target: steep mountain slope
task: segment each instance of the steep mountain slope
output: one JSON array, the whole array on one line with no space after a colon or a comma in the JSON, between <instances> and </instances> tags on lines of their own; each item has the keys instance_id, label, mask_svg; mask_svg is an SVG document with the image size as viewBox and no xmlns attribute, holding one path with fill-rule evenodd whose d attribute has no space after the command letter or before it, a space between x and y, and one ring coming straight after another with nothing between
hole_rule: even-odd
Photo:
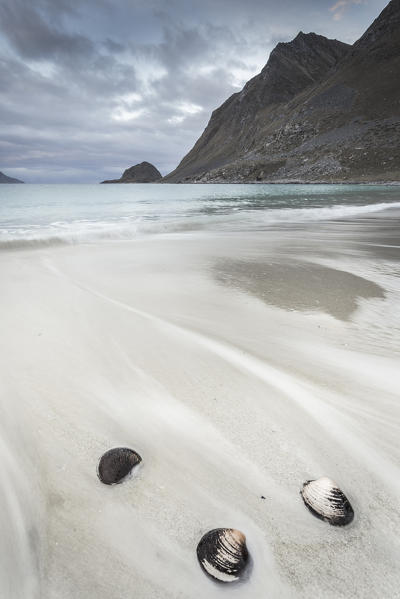
<instances>
[{"instance_id":1,"label":"steep mountain slope","mask_svg":"<svg viewBox=\"0 0 400 599\"><path fill-rule=\"evenodd\" d=\"M110 180L106 180L102 182L103 184L112 183L145 183L156 182L163 178L161 174L155 166L148 162L144 161L125 170L122 175L120 179Z\"/></svg>"},{"instance_id":2,"label":"steep mountain slope","mask_svg":"<svg viewBox=\"0 0 400 599\"><path fill-rule=\"evenodd\" d=\"M15 178L10 177L1 172L0 173L0 184L8 184L17 183L19 184L24 183L24 182Z\"/></svg>"},{"instance_id":3,"label":"steep mountain slope","mask_svg":"<svg viewBox=\"0 0 400 599\"><path fill-rule=\"evenodd\" d=\"M269 61L260 74L248 82L241 92L232 96L214 112L203 134L192 149L165 181L313 181L371 181L400 180L400 0L392 0L363 36L352 47L314 34L299 34L292 42L278 45L271 54Z\"/></svg>"}]
</instances>

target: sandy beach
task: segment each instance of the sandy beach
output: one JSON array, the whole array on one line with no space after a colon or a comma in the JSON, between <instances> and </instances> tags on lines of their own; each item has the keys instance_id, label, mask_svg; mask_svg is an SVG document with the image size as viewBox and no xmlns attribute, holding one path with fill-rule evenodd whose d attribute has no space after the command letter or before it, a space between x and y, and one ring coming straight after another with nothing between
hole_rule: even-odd
<instances>
[{"instance_id":1,"label":"sandy beach","mask_svg":"<svg viewBox=\"0 0 400 599\"><path fill-rule=\"evenodd\" d=\"M2 333L0 337L1 384L1 436L3 480L0 501L2 531L0 573L4 599L184 599L316 597L325 598L399 598L400 390L399 378L400 214L393 209L353 218L279 227L248 233L202 231L152 235L131 240L0 251ZM203 574L196 559L196 544L208 529L227 526L244 531L252 561L247 580L223 587ZM346 527L334 527L311 516L299 494L303 481L325 475L338 482L354 506L355 520ZM97 462L106 449L117 446L133 447L144 459L133 476L122 485L107 487L96 478Z\"/></svg>"}]
</instances>

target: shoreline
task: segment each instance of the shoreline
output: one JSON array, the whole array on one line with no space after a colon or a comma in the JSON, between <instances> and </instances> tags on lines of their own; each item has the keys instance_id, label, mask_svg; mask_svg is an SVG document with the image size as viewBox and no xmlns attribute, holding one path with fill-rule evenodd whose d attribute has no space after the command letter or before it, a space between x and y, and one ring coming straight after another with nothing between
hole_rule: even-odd
<instances>
[{"instance_id":1,"label":"shoreline","mask_svg":"<svg viewBox=\"0 0 400 599\"><path fill-rule=\"evenodd\" d=\"M215 181L180 181L176 182L162 181L147 183L145 185L157 185L161 184L176 185L205 185L220 184L255 185L362 185L385 186L400 186L400 181L389 181L385 182L375 181L368 182L364 181L344 181L320 180L314 181L292 180L257 181L222 180L217 180ZM124 184L125 185L138 184L142 185L144 183L126 182L114 182L109 185L119 184L117 185ZM102 184L105 182L101 182L98 184Z\"/></svg>"},{"instance_id":2,"label":"shoreline","mask_svg":"<svg viewBox=\"0 0 400 599\"><path fill-rule=\"evenodd\" d=\"M175 182L161 181L156 184L172 184L180 185L184 184L203 185L220 184L263 185L261 184L268 185L351 185L396 186L400 186L400 181L389 181L385 182L375 181L368 182L364 181L345 181L319 180L315 181L297 180L251 181L227 180L218 180L214 181L185 181Z\"/></svg>"},{"instance_id":3,"label":"shoreline","mask_svg":"<svg viewBox=\"0 0 400 599\"><path fill-rule=\"evenodd\" d=\"M366 186L370 185L375 186L400 186L400 181L395 181L391 180L387 181L345 181L319 180L315 181L301 180L248 181L230 180L232 181L223 180L218 181L182 181L178 182L160 181L150 183L120 182L108 183L108 185L157 185L161 184L176 185L206 185L219 184L250 185L361 185ZM27 181L23 185L95 185L105 183L96 181L89 183L75 183L33 182ZM20 185L15 183L5 185Z\"/></svg>"}]
</instances>

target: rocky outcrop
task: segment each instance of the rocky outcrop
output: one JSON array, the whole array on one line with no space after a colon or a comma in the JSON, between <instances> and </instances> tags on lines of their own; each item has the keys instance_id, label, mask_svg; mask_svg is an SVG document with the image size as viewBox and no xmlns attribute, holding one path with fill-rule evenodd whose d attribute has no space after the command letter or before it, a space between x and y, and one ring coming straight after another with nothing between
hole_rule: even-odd
<instances>
[{"instance_id":1,"label":"rocky outcrop","mask_svg":"<svg viewBox=\"0 0 400 599\"><path fill-rule=\"evenodd\" d=\"M291 42L277 45L261 73L248 82L242 91L230 97L221 107L214 111L204 133L174 171L163 179L167 182L178 182L323 181L334 182L357 181L400 181L400 175L400 23L400 0L392 0L363 36L352 46L314 34L301 33Z\"/></svg>"},{"instance_id":2,"label":"rocky outcrop","mask_svg":"<svg viewBox=\"0 0 400 599\"><path fill-rule=\"evenodd\" d=\"M0 172L0 184L20 184L24 183L24 182L15 178L10 177L5 175L4 173Z\"/></svg>"},{"instance_id":3,"label":"rocky outcrop","mask_svg":"<svg viewBox=\"0 0 400 599\"><path fill-rule=\"evenodd\" d=\"M133 166L125 170L120 179L112 180L106 180L102 182L103 184L116 183L150 183L159 181L162 177L161 173L158 170L155 166L148 162L143 162Z\"/></svg>"}]
</instances>

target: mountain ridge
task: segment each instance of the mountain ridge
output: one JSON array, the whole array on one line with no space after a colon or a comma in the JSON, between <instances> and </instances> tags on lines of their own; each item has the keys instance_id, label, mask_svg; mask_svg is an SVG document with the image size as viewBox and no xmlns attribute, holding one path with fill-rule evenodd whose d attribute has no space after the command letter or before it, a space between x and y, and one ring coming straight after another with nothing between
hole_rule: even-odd
<instances>
[{"instance_id":1,"label":"mountain ridge","mask_svg":"<svg viewBox=\"0 0 400 599\"><path fill-rule=\"evenodd\" d=\"M352 46L311 33L300 32L291 42L281 43L275 47L262 71L247 82L241 91L234 94L212 113L210 120L203 133L175 170L164 178L163 182L185 182L314 181L344 182L352 180L365 181L400 180L400 160L398 139L400 134L400 56L400 0L392 0L362 36Z\"/></svg>"}]
</instances>

